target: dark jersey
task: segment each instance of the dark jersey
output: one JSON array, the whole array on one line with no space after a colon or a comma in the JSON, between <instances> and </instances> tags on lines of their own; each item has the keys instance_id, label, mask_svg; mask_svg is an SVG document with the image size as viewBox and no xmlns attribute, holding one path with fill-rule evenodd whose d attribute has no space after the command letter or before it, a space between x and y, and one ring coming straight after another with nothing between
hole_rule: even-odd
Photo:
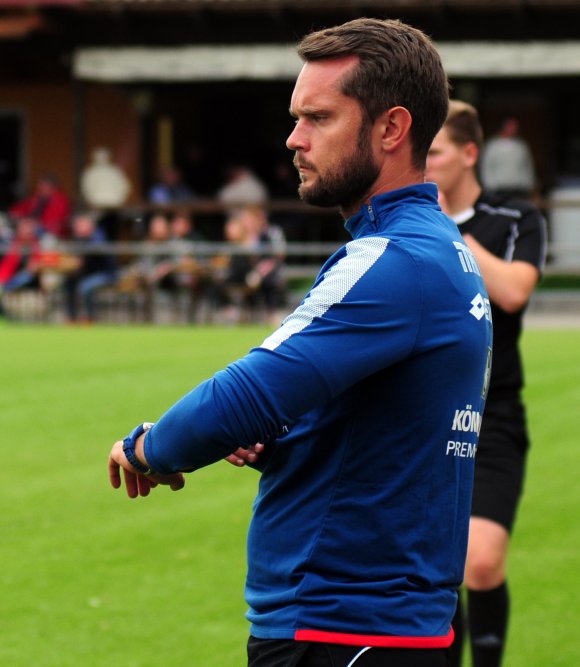
<instances>
[{"instance_id":1,"label":"dark jersey","mask_svg":"<svg viewBox=\"0 0 580 667\"><path fill-rule=\"evenodd\" d=\"M545 221L538 209L528 202L484 192L475 204L469 217L458 216L459 229L462 235L469 233L490 252L506 261L521 261L530 263L541 272L545 261L546 245ZM523 373L518 344L522 326L522 320L527 304L517 313L508 313L496 305L491 301L494 330L493 362L490 389L490 400L494 399L499 391L502 395L506 393L517 394L523 385Z\"/></svg>"}]
</instances>

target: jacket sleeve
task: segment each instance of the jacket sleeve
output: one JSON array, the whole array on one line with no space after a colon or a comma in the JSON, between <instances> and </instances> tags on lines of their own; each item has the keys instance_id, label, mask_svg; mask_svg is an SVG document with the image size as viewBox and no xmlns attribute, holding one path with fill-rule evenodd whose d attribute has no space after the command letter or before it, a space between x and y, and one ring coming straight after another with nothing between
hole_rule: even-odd
<instances>
[{"instance_id":1,"label":"jacket sleeve","mask_svg":"<svg viewBox=\"0 0 580 667\"><path fill-rule=\"evenodd\" d=\"M403 252L377 243L368 245L365 239L347 244L348 252L318 278L313 288L298 308L262 345L194 389L167 411L146 435L145 456L152 467L162 473L196 469L219 460L239 447L273 440L303 414L324 404L360 380L406 356L413 347L421 316L421 294L412 260Z\"/></svg>"}]
</instances>

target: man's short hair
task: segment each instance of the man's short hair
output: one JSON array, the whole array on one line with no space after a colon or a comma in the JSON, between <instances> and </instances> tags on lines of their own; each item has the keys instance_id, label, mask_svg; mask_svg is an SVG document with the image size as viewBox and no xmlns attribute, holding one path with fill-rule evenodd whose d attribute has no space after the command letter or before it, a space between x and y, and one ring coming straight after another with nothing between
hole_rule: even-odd
<instances>
[{"instance_id":1,"label":"man's short hair","mask_svg":"<svg viewBox=\"0 0 580 667\"><path fill-rule=\"evenodd\" d=\"M477 110L470 104L460 100L450 100L449 105L449 111L444 126L451 141L458 145L464 145L468 143L475 143L479 149L483 143L484 136Z\"/></svg>"},{"instance_id":2,"label":"man's short hair","mask_svg":"<svg viewBox=\"0 0 580 667\"><path fill-rule=\"evenodd\" d=\"M447 115L449 95L449 84L438 53L430 40L423 32L397 20L384 20L368 18L359 18L337 26L311 33L298 44L297 51L302 60L309 62L356 55L361 61L352 72L345 76L342 82L342 93L359 101L367 121L374 122L385 110L397 106L405 107L413 118L410 134L414 162L419 168L424 165L427 153L435 136L441 127Z\"/></svg>"}]
</instances>

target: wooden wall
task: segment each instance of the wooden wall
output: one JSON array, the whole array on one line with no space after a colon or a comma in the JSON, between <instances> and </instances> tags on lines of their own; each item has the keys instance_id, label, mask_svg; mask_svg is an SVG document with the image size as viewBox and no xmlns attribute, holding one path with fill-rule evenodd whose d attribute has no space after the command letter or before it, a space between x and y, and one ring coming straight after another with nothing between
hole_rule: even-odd
<instances>
[{"instance_id":1,"label":"wooden wall","mask_svg":"<svg viewBox=\"0 0 580 667\"><path fill-rule=\"evenodd\" d=\"M23 84L5 84L0 87L0 109L19 113L25 122L22 145L25 191L30 192L39 174L46 172L53 173L59 180L64 190L72 197L76 196L78 176L77 162L87 163L94 148L102 146L108 147L117 163L125 170L133 185L131 201L139 201L141 197L140 186L141 178L140 169L139 120L129 95L120 88L112 85L88 84L75 89L73 83L27 83Z\"/></svg>"}]
</instances>

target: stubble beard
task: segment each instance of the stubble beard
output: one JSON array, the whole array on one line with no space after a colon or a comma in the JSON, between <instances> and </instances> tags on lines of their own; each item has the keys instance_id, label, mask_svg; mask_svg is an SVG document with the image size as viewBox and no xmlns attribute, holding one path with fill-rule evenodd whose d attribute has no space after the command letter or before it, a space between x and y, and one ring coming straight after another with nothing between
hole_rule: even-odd
<instances>
[{"instance_id":1,"label":"stubble beard","mask_svg":"<svg viewBox=\"0 0 580 667\"><path fill-rule=\"evenodd\" d=\"M311 186L304 183L300 184L298 191L300 198L307 203L323 207L332 207L337 206L341 209L350 210L362 202L376 180L380 172L379 167L373 162L370 138L370 126L366 123L361 129L355 150L348 156L333 170L323 176L319 174L317 179ZM306 164L310 169L315 167L310 164ZM295 163L299 161L296 156Z\"/></svg>"}]
</instances>

